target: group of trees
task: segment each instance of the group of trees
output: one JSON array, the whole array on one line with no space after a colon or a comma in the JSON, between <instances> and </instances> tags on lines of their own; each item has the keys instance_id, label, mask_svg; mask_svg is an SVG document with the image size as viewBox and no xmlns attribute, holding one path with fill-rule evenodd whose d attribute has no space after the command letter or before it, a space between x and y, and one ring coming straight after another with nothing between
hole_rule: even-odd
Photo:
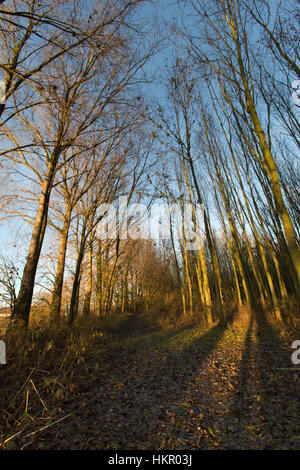
<instances>
[{"instance_id":1,"label":"group of trees","mask_svg":"<svg viewBox=\"0 0 300 470\"><path fill-rule=\"evenodd\" d=\"M147 87L146 64L158 50L152 24L150 39L142 11L146 0L114 0L83 2L79 0L57 0L49 5L41 0L17 0L2 3L0 11L1 70L5 99L1 109L1 167L6 183L1 190L1 209L4 221L10 216L21 218L33 228L21 280L6 279L4 262L0 281L3 288L14 293L10 300L15 321L28 325L37 279L41 276L42 290L52 324L59 325L63 311L71 325L79 313L105 315L115 309L120 311L157 308L179 302L183 314L201 311L205 321L222 320L226 303L248 304L251 309L269 308L279 320L290 298L299 298L300 262L299 239L299 178L297 155L299 144L299 108L292 95L300 77L296 11L279 0L271 5L264 0L190 0L174 2L174 7L182 11L182 22L168 25L174 59L158 78L164 96L156 105ZM166 209L164 222L169 224L168 240L143 239L137 235L140 201L146 202L146 214L154 202L161 201ZM125 210L131 203L135 208L126 220L137 236L123 237L122 212L117 215L115 237L104 237L98 227L108 215L99 209L105 205L116 205L122 196ZM184 230L185 206L192 207L190 223L194 239ZM171 206L178 208L176 219L183 220L179 241ZM200 225L195 211L200 204L204 209ZM45 251L45 237L51 241L52 249ZM11 266L10 273L18 272Z\"/></svg>"},{"instance_id":2,"label":"group of trees","mask_svg":"<svg viewBox=\"0 0 300 470\"><path fill-rule=\"evenodd\" d=\"M184 177L179 178L179 191L193 204L204 204L203 240L199 244L199 253L182 256L185 272L183 292L192 307L195 289L198 284L200 304L209 306L212 298L216 304L219 318L223 318L223 303L234 298L240 306L245 300L252 309L269 306L277 318L281 318L280 306L286 305L289 296L299 297L300 262L299 239L299 171L297 174L297 151L299 147L299 110L291 97L292 84L300 78L296 11L289 7L287 11L281 1L272 5L264 1L204 1L187 2L192 9L193 19L180 26L175 33L183 38L186 54L179 53L167 80L168 102L167 110L158 109L160 128L165 135L164 141ZM216 217L220 222L222 236L228 248L215 236L213 227ZM210 320L209 307L206 319Z\"/></svg>"}]
</instances>

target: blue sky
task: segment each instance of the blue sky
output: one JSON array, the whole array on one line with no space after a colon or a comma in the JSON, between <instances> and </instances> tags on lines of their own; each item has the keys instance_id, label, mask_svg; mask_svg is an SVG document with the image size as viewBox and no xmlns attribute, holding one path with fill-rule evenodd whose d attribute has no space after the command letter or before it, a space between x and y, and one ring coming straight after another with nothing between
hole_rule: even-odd
<instances>
[{"instance_id":1,"label":"blue sky","mask_svg":"<svg viewBox=\"0 0 300 470\"><path fill-rule=\"evenodd\" d=\"M22 232L24 237L25 237L22 251L26 250L29 240L27 239L26 232L31 233L31 227L24 223L19 221L17 217L0 222L0 254L16 257L16 259L20 257L20 253L16 254L15 240L16 234ZM151 4L147 4L141 9L140 16L147 19L147 28L152 27L155 18L156 16L163 29L164 27L164 23L176 18L178 13L177 2L173 0L156 0ZM151 61L146 67L146 71L149 72L160 68L163 63L170 57L170 47L164 47ZM164 90L156 83L152 85L147 85L147 90L145 90L148 96L152 96L159 99L163 99Z\"/></svg>"},{"instance_id":2,"label":"blue sky","mask_svg":"<svg viewBox=\"0 0 300 470\"><path fill-rule=\"evenodd\" d=\"M153 4L145 4L141 9L138 17L146 18L146 25L147 29L151 30L156 22L160 25L160 29L165 35L165 39L163 46L157 54L151 59L150 63L146 65L145 69L147 73L155 72L159 71L166 62L170 59L172 46L166 46L168 36L167 32L166 23L176 19L178 15L177 0L154 0ZM22 269L28 252L32 229L31 225L22 221L18 216L0 221L0 255L8 257L14 260L16 266ZM150 101L157 99L161 102L164 98L164 91L157 81L156 83L146 85L146 89L143 90ZM44 243L45 251L49 241L49 231L46 231L46 235ZM3 192L5 195L5 182L2 182L3 188ZM50 237L53 239L53 233Z\"/></svg>"},{"instance_id":3,"label":"blue sky","mask_svg":"<svg viewBox=\"0 0 300 470\"><path fill-rule=\"evenodd\" d=\"M177 0L155 0L150 4L145 4L139 12L138 19L146 18L146 26L151 33L154 24L158 24L161 31L164 37L161 46L160 52L155 55L145 67L146 73L153 73L157 75L157 79L154 83L145 85L141 87L150 103L157 102L163 105L165 95L165 91L159 82L159 75L164 73L165 66L170 65L173 61L175 49L178 44L179 38L177 35L175 44L169 41L170 37L169 32L167 27L167 23L180 21L180 13ZM17 265L23 266L26 255L28 250L32 228L29 224L28 225L16 218L8 221L2 221L0 224L0 254L6 255L13 258ZM46 232L45 247L45 252L49 244L48 241L49 231ZM273 6L278 2L274 0ZM15 242L18 237L18 243ZM52 240L53 242L53 235L51 235Z\"/></svg>"}]
</instances>

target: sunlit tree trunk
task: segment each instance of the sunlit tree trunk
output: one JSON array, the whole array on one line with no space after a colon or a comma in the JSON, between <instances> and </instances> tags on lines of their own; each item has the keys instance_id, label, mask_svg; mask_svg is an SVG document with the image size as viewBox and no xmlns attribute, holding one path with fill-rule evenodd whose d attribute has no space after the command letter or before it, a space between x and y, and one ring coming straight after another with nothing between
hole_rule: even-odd
<instances>
[{"instance_id":1,"label":"sunlit tree trunk","mask_svg":"<svg viewBox=\"0 0 300 470\"><path fill-rule=\"evenodd\" d=\"M83 311L83 315L85 316L89 316L90 312L91 299L92 295L93 275L93 238L91 235L91 238L89 242L88 253L88 257L87 264L88 262L87 276L88 276L84 302Z\"/></svg>"},{"instance_id":2,"label":"sunlit tree trunk","mask_svg":"<svg viewBox=\"0 0 300 470\"><path fill-rule=\"evenodd\" d=\"M71 206L67 204L63 227L61 232L59 250L54 284L51 303L50 308L50 318L53 325L60 326L60 317L62 294L64 273L67 248L68 236L71 218Z\"/></svg>"},{"instance_id":3,"label":"sunlit tree trunk","mask_svg":"<svg viewBox=\"0 0 300 470\"><path fill-rule=\"evenodd\" d=\"M68 321L69 325L73 324L76 317L78 296L79 295L80 279L81 269L85 251L86 239L86 232L87 228L86 226L86 222L84 222L82 228L80 236L81 236L76 263L71 295L70 304L68 315Z\"/></svg>"},{"instance_id":4,"label":"sunlit tree trunk","mask_svg":"<svg viewBox=\"0 0 300 470\"><path fill-rule=\"evenodd\" d=\"M258 114L246 71L240 43L240 39L238 36L237 25L235 17L235 10L226 2L229 14L227 20L235 44L240 74L243 86L243 90L245 94L245 101L248 113L259 141L264 159L265 165L271 184L271 188L277 210L279 214L294 267L293 277L296 284L296 289L299 290L300 276L300 251L296 239L294 228L283 198L276 162L275 161L267 141L266 135L264 131Z\"/></svg>"},{"instance_id":5,"label":"sunlit tree trunk","mask_svg":"<svg viewBox=\"0 0 300 470\"><path fill-rule=\"evenodd\" d=\"M19 292L16 302L14 313L14 320L27 326L28 324L35 280L36 272L42 246L46 228L50 195L57 161L59 156L59 151L56 151L53 156L53 160L49 165L47 175L44 181L39 201L38 211L36 216L27 259L24 269Z\"/></svg>"},{"instance_id":6,"label":"sunlit tree trunk","mask_svg":"<svg viewBox=\"0 0 300 470\"><path fill-rule=\"evenodd\" d=\"M237 298L239 307L243 306L242 305L242 298L241 293L236 265L235 256L234 258L232 243L229 237L221 207L220 206L215 187L214 186L215 199L217 206L219 214L220 215L223 229L226 239L229 252L231 260L231 262L234 274L235 286L236 286ZM246 286L244 286L244 289L246 293Z\"/></svg>"}]
</instances>

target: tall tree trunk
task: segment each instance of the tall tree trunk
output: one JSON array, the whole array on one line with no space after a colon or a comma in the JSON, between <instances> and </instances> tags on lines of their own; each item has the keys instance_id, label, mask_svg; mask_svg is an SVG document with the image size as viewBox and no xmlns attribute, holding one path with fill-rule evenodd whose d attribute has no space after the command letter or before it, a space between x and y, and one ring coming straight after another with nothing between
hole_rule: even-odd
<instances>
[{"instance_id":1,"label":"tall tree trunk","mask_svg":"<svg viewBox=\"0 0 300 470\"><path fill-rule=\"evenodd\" d=\"M98 239L98 245L96 257L96 307L98 315L101 316L103 311L103 283L102 262L102 246L101 239Z\"/></svg>"},{"instance_id":2,"label":"tall tree trunk","mask_svg":"<svg viewBox=\"0 0 300 470\"><path fill-rule=\"evenodd\" d=\"M214 244L212 238L210 227L209 219L206 211L204 207L203 213L204 219L205 233L212 261L214 281L215 290L217 306L219 320L222 321L224 316L223 311L223 307L221 285L221 281L218 258ZM192 157L188 151L188 161L192 176L192 179L195 186L198 200L198 203L202 205L203 201L198 182L195 172L194 165ZM207 301L209 301L208 310L212 309L211 308L211 294L209 288L208 280L205 280L206 286L205 290L206 290ZM185 175L187 181L187 177L188 179L185 163L184 161ZM189 193L191 198L191 194L190 187L188 184ZM203 273L207 276L205 267ZM211 318L211 313L208 313L208 317ZM202 265L204 269L204 265L202 264Z\"/></svg>"},{"instance_id":3,"label":"tall tree trunk","mask_svg":"<svg viewBox=\"0 0 300 470\"><path fill-rule=\"evenodd\" d=\"M93 252L93 240L92 237L89 243L88 260L88 276L87 285L85 293L84 305L83 310L83 315L87 317L90 313L90 307L92 292L93 272L92 268Z\"/></svg>"},{"instance_id":4,"label":"tall tree trunk","mask_svg":"<svg viewBox=\"0 0 300 470\"><path fill-rule=\"evenodd\" d=\"M85 233L86 228L84 224L81 236L81 240L78 254L77 258L74 278L73 283L71 296L70 305L68 316L68 321L69 325L72 325L75 319L76 315L77 308L76 304L78 300L81 267L84 255L85 243L86 242Z\"/></svg>"},{"instance_id":5,"label":"tall tree trunk","mask_svg":"<svg viewBox=\"0 0 300 470\"><path fill-rule=\"evenodd\" d=\"M117 263L119 256L120 239L118 234L116 242L116 247L113 261L112 266L109 273L108 274L106 280L107 280L104 298L104 308L105 316L110 310L112 296L113 280Z\"/></svg>"},{"instance_id":6,"label":"tall tree trunk","mask_svg":"<svg viewBox=\"0 0 300 470\"><path fill-rule=\"evenodd\" d=\"M271 190L274 198L276 209L281 220L285 236L290 253L293 265L293 272L291 273L294 280L296 291L299 291L300 279L300 250L297 242L294 228L283 198L277 167L271 151L257 111L254 99L252 95L246 71L236 24L233 18L233 14L229 5L230 18L226 18L231 31L233 39L235 43L240 74L242 80L246 101L246 108L258 139L264 159L265 169L267 171L271 184Z\"/></svg>"},{"instance_id":7,"label":"tall tree trunk","mask_svg":"<svg viewBox=\"0 0 300 470\"><path fill-rule=\"evenodd\" d=\"M71 218L71 206L67 204L65 217L62 231L61 233L59 251L57 265L55 279L50 308L50 318L53 325L59 326L60 324L61 301L62 297L63 282L67 247L68 236Z\"/></svg>"},{"instance_id":8,"label":"tall tree trunk","mask_svg":"<svg viewBox=\"0 0 300 470\"><path fill-rule=\"evenodd\" d=\"M216 189L214 189L215 197L218 210L220 215L224 233L226 238L228 248L230 256L233 269L236 288L238 304L240 308L242 305L242 298L241 293L238 276L236 266L236 264L233 252L233 248L232 243L228 234L225 222L216 192Z\"/></svg>"},{"instance_id":9,"label":"tall tree trunk","mask_svg":"<svg viewBox=\"0 0 300 470\"><path fill-rule=\"evenodd\" d=\"M34 287L35 277L45 233L47 222L48 210L50 195L55 171L56 163L49 164L47 175L42 186L38 209L34 225L28 256L24 269L20 289L16 302L14 312L14 320L24 326L28 325Z\"/></svg>"}]
</instances>

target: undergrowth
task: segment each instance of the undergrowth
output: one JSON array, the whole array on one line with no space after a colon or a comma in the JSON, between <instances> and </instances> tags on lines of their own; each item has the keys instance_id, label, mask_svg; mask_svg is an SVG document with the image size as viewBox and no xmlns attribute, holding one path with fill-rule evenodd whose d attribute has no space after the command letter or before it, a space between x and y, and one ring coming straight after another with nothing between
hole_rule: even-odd
<instances>
[{"instance_id":1,"label":"undergrowth","mask_svg":"<svg viewBox=\"0 0 300 470\"><path fill-rule=\"evenodd\" d=\"M152 328L128 330L128 326L135 318L133 313L114 314L105 318L93 317L79 318L71 328L64 324L58 329L43 326L33 325L26 331L19 331L9 338L7 345L7 364L0 366L0 449L16 449L21 447L18 437L22 436L22 448L26 448L37 433L62 421L69 417L63 411L63 404L76 394L76 374L80 368L87 374L90 361L103 370L111 365L102 363L102 353L112 348L125 348L129 351L148 348L163 348L171 354L198 347L200 339L202 346L210 348L209 342L215 343L214 335L221 335L225 327L216 323L207 326L202 320L199 312L191 316L185 316L158 311L152 311L141 315ZM273 343L279 340L288 347L300 333L299 317L290 311L282 323L275 320L270 312L265 315L267 326L261 340ZM226 306L226 334L223 341L223 348L230 348L240 336L249 320L249 310L245 307L238 310L235 305Z\"/></svg>"},{"instance_id":2,"label":"undergrowth","mask_svg":"<svg viewBox=\"0 0 300 470\"><path fill-rule=\"evenodd\" d=\"M17 444L18 433L27 434L35 433L47 426L52 426L60 412L60 404L69 398L75 391L75 378L76 368L93 354L95 350L100 354L102 348L111 343L123 323L127 321L131 314L116 314L110 317L104 318L93 317L77 320L71 329L64 325L58 329L33 326L26 331L14 331L7 341L7 363L0 366L0 449L14 449Z\"/></svg>"}]
</instances>

